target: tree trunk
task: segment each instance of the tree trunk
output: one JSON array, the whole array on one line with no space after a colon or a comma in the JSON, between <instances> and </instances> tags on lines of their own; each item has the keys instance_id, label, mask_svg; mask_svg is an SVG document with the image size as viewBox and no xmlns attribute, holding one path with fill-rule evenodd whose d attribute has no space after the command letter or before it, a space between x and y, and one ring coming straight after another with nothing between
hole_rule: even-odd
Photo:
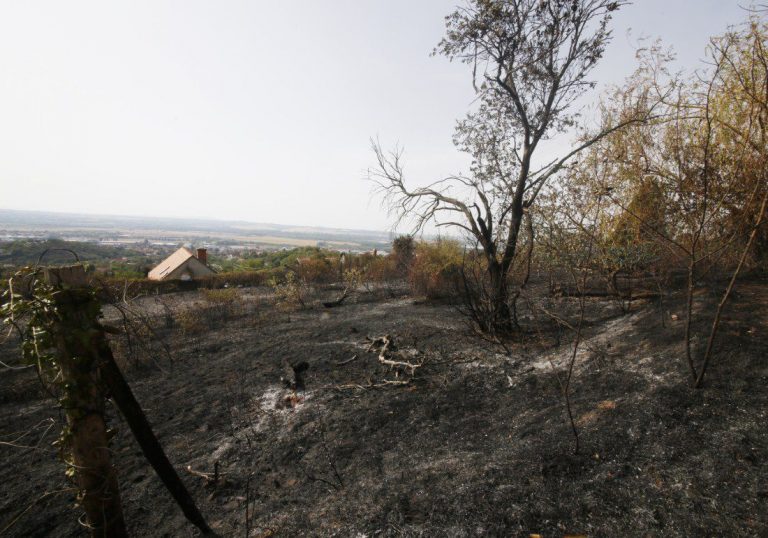
<instances>
[{"instance_id":1,"label":"tree trunk","mask_svg":"<svg viewBox=\"0 0 768 538\"><path fill-rule=\"evenodd\" d=\"M489 275L491 279L492 292L491 296L494 309L494 325L496 329L507 332L513 329L514 316L510 304L510 296L508 286L508 278L517 250L517 244L524 214L524 207L521 193L517 193L511 207L510 214L510 226L501 261L497 262L495 257L489 265Z\"/></svg>"},{"instance_id":2,"label":"tree trunk","mask_svg":"<svg viewBox=\"0 0 768 538\"><path fill-rule=\"evenodd\" d=\"M698 377L697 371L694 364L693 359L691 346L693 309L693 302L695 290L695 265L696 261L692 253L688 264L686 294L686 312L684 340L685 346L686 358L694 383Z\"/></svg>"},{"instance_id":3,"label":"tree trunk","mask_svg":"<svg viewBox=\"0 0 768 538\"><path fill-rule=\"evenodd\" d=\"M488 268L490 280L490 292L489 296L490 302L491 319L489 320L491 332L507 332L511 330L513 320L512 313L509 306L509 292L507 282L507 276L501 265L493 259Z\"/></svg>"}]
</instances>

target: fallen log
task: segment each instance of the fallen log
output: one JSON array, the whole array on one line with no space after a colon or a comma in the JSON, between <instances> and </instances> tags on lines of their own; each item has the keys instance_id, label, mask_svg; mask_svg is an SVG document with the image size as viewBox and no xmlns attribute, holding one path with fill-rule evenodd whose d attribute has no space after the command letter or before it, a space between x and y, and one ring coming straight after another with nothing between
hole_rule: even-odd
<instances>
[{"instance_id":1,"label":"fallen log","mask_svg":"<svg viewBox=\"0 0 768 538\"><path fill-rule=\"evenodd\" d=\"M620 298L626 300L633 300L659 297L661 293L657 291L649 290L639 290L636 292L619 292L611 291L606 289L592 288L582 291L573 286L564 287L558 286L553 289L551 293L552 297L593 297Z\"/></svg>"}]
</instances>

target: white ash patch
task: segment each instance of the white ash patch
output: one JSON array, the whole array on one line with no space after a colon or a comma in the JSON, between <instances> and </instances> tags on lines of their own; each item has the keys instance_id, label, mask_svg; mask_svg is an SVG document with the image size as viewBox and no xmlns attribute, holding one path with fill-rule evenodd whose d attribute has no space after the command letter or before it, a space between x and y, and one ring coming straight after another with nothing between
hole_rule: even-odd
<instances>
[{"instance_id":1,"label":"white ash patch","mask_svg":"<svg viewBox=\"0 0 768 538\"><path fill-rule=\"evenodd\" d=\"M531 366L538 370L551 370L552 366L559 368L567 364L573 355L573 344L561 346L555 350L542 354L538 360L531 362ZM576 354L576 364L580 363L588 358L592 355L592 351L585 346L584 343L581 343Z\"/></svg>"},{"instance_id":2,"label":"white ash patch","mask_svg":"<svg viewBox=\"0 0 768 538\"><path fill-rule=\"evenodd\" d=\"M218 461L228 461L228 456L232 451L234 447L231 440L226 440L213 451L209 457L210 465L214 465Z\"/></svg>"},{"instance_id":3,"label":"white ash patch","mask_svg":"<svg viewBox=\"0 0 768 538\"><path fill-rule=\"evenodd\" d=\"M272 411L278 410L278 403L285 397L286 389L278 388L272 388L265 390L259 399L259 408L262 413L268 413Z\"/></svg>"},{"instance_id":4,"label":"white ash patch","mask_svg":"<svg viewBox=\"0 0 768 538\"><path fill-rule=\"evenodd\" d=\"M608 346L616 344L628 339L636 330L637 324L641 323L641 318L647 313L644 311L639 311L608 321L601 325L598 333L589 337L583 336L578 348L575 362L578 366L596 354L609 355ZM558 368L567 364L571 359L573 352L573 342L567 342L555 349L540 355L539 359L531 363L533 367L539 370L551 369L553 363ZM638 348L634 350L641 353L642 349ZM612 350L611 354L617 352Z\"/></svg>"},{"instance_id":5,"label":"white ash patch","mask_svg":"<svg viewBox=\"0 0 768 538\"><path fill-rule=\"evenodd\" d=\"M253 400L249 408L238 414L237 408L233 408L233 416L238 416L238 428L235 435L239 438L244 439L260 434L272 426L278 431L284 429L297 413L302 411L307 401L312 398L311 393L307 392L294 393L281 387L273 387L266 390L258 397Z\"/></svg>"},{"instance_id":6,"label":"white ash patch","mask_svg":"<svg viewBox=\"0 0 768 538\"><path fill-rule=\"evenodd\" d=\"M418 349L414 348L402 348L398 350L401 355L407 358L414 358L420 355L421 353Z\"/></svg>"},{"instance_id":7,"label":"white ash patch","mask_svg":"<svg viewBox=\"0 0 768 538\"><path fill-rule=\"evenodd\" d=\"M320 342L312 342L311 345L314 346L322 346L335 345L346 346L351 347L357 349L367 350L370 345L370 342L357 340L353 341L345 340L332 340L334 341Z\"/></svg>"}]
</instances>

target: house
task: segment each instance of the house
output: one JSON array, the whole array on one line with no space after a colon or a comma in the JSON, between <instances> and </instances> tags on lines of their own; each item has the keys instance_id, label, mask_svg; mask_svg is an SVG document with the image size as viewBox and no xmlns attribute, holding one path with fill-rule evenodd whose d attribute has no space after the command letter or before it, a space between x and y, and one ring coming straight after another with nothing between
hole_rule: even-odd
<instances>
[{"instance_id":1,"label":"house","mask_svg":"<svg viewBox=\"0 0 768 538\"><path fill-rule=\"evenodd\" d=\"M149 272L148 278L152 280L178 280L187 281L206 276L211 275L216 273L207 265L207 250L203 248L198 248L196 254L191 250L185 247L181 247Z\"/></svg>"}]
</instances>

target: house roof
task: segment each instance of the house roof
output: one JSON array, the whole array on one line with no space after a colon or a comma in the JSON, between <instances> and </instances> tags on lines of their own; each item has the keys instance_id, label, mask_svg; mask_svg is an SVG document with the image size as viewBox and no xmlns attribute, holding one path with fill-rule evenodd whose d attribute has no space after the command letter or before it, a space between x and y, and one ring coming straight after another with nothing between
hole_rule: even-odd
<instances>
[{"instance_id":1,"label":"house roof","mask_svg":"<svg viewBox=\"0 0 768 538\"><path fill-rule=\"evenodd\" d=\"M194 253L189 249L185 247L181 247L150 271L148 277L151 279L160 280L171 273L187 261L189 258L194 257Z\"/></svg>"}]
</instances>

